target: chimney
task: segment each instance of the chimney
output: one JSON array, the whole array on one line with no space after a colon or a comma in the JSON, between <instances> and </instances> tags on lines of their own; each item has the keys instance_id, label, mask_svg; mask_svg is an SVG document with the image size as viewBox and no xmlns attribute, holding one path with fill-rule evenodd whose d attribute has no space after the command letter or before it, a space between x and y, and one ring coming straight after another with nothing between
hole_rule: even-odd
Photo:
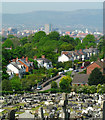
<instances>
[{"instance_id":1,"label":"chimney","mask_svg":"<svg viewBox=\"0 0 105 120\"><path fill-rule=\"evenodd\" d=\"M16 62L16 59L11 60L14 62Z\"/></svg>"},{"instance_id":2,"label":"chimney","mask_svg":"<svg viewBox=\"0 0 105 120\"><path fill-rule=\"evenodd\" d=\"M99 61L101 61L99 57L98 56L97 61L101 62Z\"/></svg>"},{"instance_id":3,"label":"chimney","mask_svg":"<svg viewBox=\"0 0 105 120\"><path fill-rule=\"evenodd\" d=\"M28 62L28 57L26 57L26 62Z\"/></svg>"},{"instance_id":4,"label":"chimney","mask_svg":"<svg viewBox=\"0 0 105 120\"><path fill-rule=\"evenodd\" d=\"M34 56L34 60L38 59L37 58L37 56Z\"/></svg>"},{"instance_id":5,"label":"chimney","mask_svg":"<svg viewBox=\"0 0 105 120\"><path fill-rule=\"evenodd\" d=\"M21 58L24 59L24 56Z\"/></svg>"},{"instance_id":6,"label":"chimney","mask_svg":"<svg viewBox=\"0 0 105 120\"><path fill-rule=\"evenodd\" d=\"M77 50L74 51L77 52Z\"/></svg>"},{"instance_id":7,"label":"chimney","mask_svg":"<svg viewBox=\"0 0 105 120\"><path fill-rule=\"evenodd\" d=\"M45 55L42 55L42 58L45 58Z\"/></svg>"},{"instance_id":8,"label":"chimney","mask_svg":"<svg viewBox=\"0 0 105 120\"><path fill-rule=\"evenodd\" d=\"M16 61L18 61L18 57L17 56Z\"/></svg>"},{"instance_id":9,"label":"chimney","mask_svg":"<svg viewBox=\"0 0 105 120\"><path fill-rule=\"evenodd\" d=\"M89 49L87 47L84 49Z\"/></svg>"}]
</instances>

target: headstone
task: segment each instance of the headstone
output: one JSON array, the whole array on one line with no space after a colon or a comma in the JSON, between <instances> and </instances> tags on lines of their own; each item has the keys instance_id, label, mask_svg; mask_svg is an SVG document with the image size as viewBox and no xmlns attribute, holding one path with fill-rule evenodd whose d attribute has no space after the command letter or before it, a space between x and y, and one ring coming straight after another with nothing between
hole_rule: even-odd
<instances>
[{"instance_id":1,"label":"headstone","mask_svg":"<svg viewBox=\"0 0 105 120\"><path fill-rule=\"evenodd\" d=\"M9 111L8 115L8 119L11 120L15 120L15 110L10 110L12 111Z\"/></svg>"},{"instance_id":2,"label":"headstone","mask_svg":"<svg viewBox=\"0 0 105 120\"><path fill-rule=\"evenodd\" d=\"M103 103L103 120L105 120L105 100Z\"/></svg>"},{"instance_id":3,"label":"headstone","mask_svg":"<svg viewBox=\"0 0 105 120\"><path fill-rule=\"evenodd\" d=\"M38 117L42 120L44 120L43 107L40 107L38 113Z\"/></svg>"}]
</instances>

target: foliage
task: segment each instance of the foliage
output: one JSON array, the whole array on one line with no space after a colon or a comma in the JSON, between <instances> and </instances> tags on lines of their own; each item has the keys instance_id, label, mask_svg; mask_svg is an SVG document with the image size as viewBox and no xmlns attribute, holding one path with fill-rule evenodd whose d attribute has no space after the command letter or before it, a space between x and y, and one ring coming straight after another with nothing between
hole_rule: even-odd
<instances>
[{"instance_id":1,"label":"foliage","mask_svg":"<svg viewBox=\"0 0 105 120\"><path fill-rule=\"evenodd\" d=\"M88 80L88 84L90 85L94 85L103 84L104 82L104 78L101 71L100 72L99 68L95 68L91 73Z\"/></svg>"},{"instance_id":2,"label":"foliage","mask_svg":"<svg viewBox=\"0 0 105 120\"><path fill-rule=\"evenodd\" d=\"M13 42L9 39L5 39L7 40L3 43L2 47L4 48L4 47L8 48L12 47L13 49L14 45L13 47Z\"/></svg>"},{"instance_id":3,"label":"foliage","mask_svg":"<svg viewBox=\"0 0 105 120\"><path fill-rule=\"evenodd\" d=\"M21 82L19 77L18 76L14 76L10 81L12 89L13 90L18 91L22 90Z\"/></svg>"},{"instance_id":4,"label":"foliage","mask_svg":"<svg viewBox=\"0 0 105 120\"><path fill-rule=\"evenodd\" d=\"M42 38L46 37L46 33L44 31L40 31L36 33L35 33L33 37L33 41L32 39L33 43L35 43L39 42Z\"/></svg>"},{"instance_id":5,"label":"foliage","mask_svg":"<svg viewBox=\"0 0 105 120\"><path fill-rule=\"evenodd\" d=\"M51 40L59 40L60 38L60 34L58 32L54 31L52 32L50 32L48 36Z\"/></svg>"},{"instance_id":6,"label":"foliage","mask_svg":"<svg viewBox=\"0 0 105 120\"><path fill-rule=\"evenodd\" d=\"M92 47L90 46L96 47L96 42L95 44L96 39L95 39L94 35L88 34L83 40L83 42L78 44L76 47L77 50L81 49L85 49L87 46L87 48Z\"/></svg>"},{"instance_id":7,"label":"foliage","mask_svg":"<svg viewBox=\"0 0 105 120\"><path fill-rule=\"evenodd\" d=\"M65 91L70 91L71 89L71 84L72 80L70 76L63 76L60 81L59 84L60 88Z\"/></svg>"},{"instance_id":8,"label":"foliage","mask_svg":"<svg viewBox=\"0 0 105 120\"><path fill-rule=\"evenodd\" d=\"M57 83L54 81L52 81L51 86L51 88L53 88L57 89L58 87Z\"/></svg>"},{"instance_id":9,"label":"foliage","mask_svg":"<svg viewBox=\"0 0 105 120\"><path fill-rule=\"evenodd\" d=\"M2 80L2 90L7 91L11 91L12 89L10 80L6 79Z\"/></svg>"},{"instance_id":10,"label":"foliage","mask_svg":"<svg viewBox=\"0 0 105 120\"><path fill-rule=\"evenodd\" d=\"M25 45L27 42L27 37L24 37L21 39L20 40L21 45Z\"/></svg>"}]
</instances>

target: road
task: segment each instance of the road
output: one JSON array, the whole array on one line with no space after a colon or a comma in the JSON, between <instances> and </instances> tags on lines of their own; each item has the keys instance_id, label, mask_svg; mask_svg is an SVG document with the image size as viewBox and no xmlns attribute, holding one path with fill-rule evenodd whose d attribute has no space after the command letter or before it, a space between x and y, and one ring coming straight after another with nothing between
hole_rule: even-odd
<instances>
[{"instance_id":1,"label":"road","mask_svg":"<svg viewBox=\"0 0 105 120\"><path fill-rule=\"evenodd\" d=\"M47 90L51 88L51 84L48 85L44 87L39 91L42 91ZM60 79L65 75L62 75L61 77L56 80L53 81L57 82L58 86L59 86Z\"/></svg>"},{"instance_id":2,"label":"road","mask_svg":"<svg viewBox=\"0 0 105 120\"><path fill-rule=\"evenodd\" d=\"M42 91L47 90L51 88L51 84L48 85L44 87L39 91ZM74 72L73 70L72 75L79 74L77 73L81 72L87 68L83 68L85 69L79 69L79 72ZM59 86L60 79L65 75L62 75L61 77L56 80L53 81L57 82L58 86Z\"/></svg>"}]
</instances>

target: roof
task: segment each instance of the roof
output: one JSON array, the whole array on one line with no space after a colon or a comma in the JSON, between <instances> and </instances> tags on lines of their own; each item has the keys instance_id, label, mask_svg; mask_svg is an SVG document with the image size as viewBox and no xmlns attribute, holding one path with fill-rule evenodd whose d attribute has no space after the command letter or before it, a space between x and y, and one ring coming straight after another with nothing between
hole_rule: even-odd
<instances>
[{"instance_id":1,"label":"roof","mask_svg":"<svg viewBox=\"0 0 105 120\"><path fill-rule=\"evenodd\" d=\"M101 61L96 61L94 62L87 67L87 68L95 63L101 67L102 69L103 67L103 62Z\"/></svg>"},{"instance_id":2,"label":"roof","mask_svg":"<svg viewBox=\"0 0 105 120\"><path fill-rule=\"evenodd\" d=\"M103 67L103 62L101 61L97 61L94 63L98 64L102 69Z\"/></svg>"},{"instance_id":3,"label":"roof","mask_svg":"<svg viewBox=\"0 0 105 120\"><path fill-rule=\"evenodd\" d=\"M88 83L88 81L89 75L85 74L75 74L72 82L74 84L84 84Z\"/></svg>"},{"instance_id":4,"label":"roof","mask_svg":"<svg viewBox=\"0 0 105 120\"><path fill-rule=\"evenodd\" d=\"M11 62L10 64L11 64L19 70L20 70L20 69L15 62Z\"/></svg>"},{"instance_id":5,"label":"roof","mask_svg":"<svg viewBox=\"0 0 105 120\"><path fill-rule=\"evenodd\" d=\"M39 58L36 60L42 60L46 63L52 62L51 61L45 58Z\"/></svg>"},{"instance_id":6,"label":"roof","mask_svg":"<svg viewBox=\"0 0 105 120\"><path fill-rule=\"evenodd\" d=\"M29 67L31 65L27 62L26 62L25 58L23 59L19 59L19 60Z\"/></svg>"}]
</instances>

